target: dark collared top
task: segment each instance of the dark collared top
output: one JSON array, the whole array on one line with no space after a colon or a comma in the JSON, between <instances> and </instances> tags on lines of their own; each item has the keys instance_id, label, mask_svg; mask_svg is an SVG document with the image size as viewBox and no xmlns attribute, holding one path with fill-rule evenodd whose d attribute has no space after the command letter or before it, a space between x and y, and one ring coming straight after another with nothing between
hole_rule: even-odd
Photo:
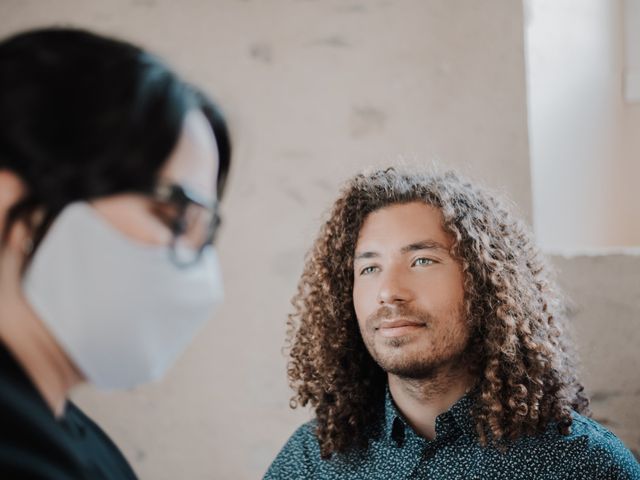
<instances>
[{"instance_id":1,"label":"dark collared top","mask_svg":"<svg viewBox=\"0 0 640 480\"><path fill-rule=\"evenodd\" d=\"M264 478L268 480L281 479L360 479L364 480L379 479L495 479L516 480L523 479L552 480L571 479L640 479L640 465L617 437L593 420L574 413L572 431L567 437L559 433L556 425L551 424L543 434L533 437L523 437L509 445L504 453L493 447L483 447L479 445L472 418L469 413L472 402L471 396L464 396L446 412L436 418L436 438L430 441L420 436L410 427L396 408L388 391L380 423L380 435L371 436L368 449L345 455L336 455L322 461L315 431L315 421L304 424L293 434L272 464Z\"/></svg>"},{"instance_id":2,"label":"dark collared top","mask_svg":"<svg viewBox=\"0 0 640 480\"><path fill-rule=\"evenodd\" d=\"M136 476L123 455L103 431L76 406L72 402L68 402L63 416L57 419L22 367L0 341L0 480L135 480Z\"/></svg>"}]
</instances>

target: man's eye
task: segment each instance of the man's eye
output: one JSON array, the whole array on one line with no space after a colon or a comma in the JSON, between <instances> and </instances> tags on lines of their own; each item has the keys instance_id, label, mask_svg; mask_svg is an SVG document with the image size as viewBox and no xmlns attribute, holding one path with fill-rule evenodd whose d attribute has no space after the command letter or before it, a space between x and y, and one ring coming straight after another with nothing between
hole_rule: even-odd
<instances>
[{"instance_id":1,"label":"man's eye","mask_svg":"<svg viewBox=\"0 0 640 480\"><path fill-rule=\"evenodd\" d=\"M376 271L378 267L374 266L369 266L364 268L360 271L360 275L365 275L370 274Z\"/></svg>"},{"instance_id":2,"label":"man's eye","mask_svg":"<svg viewBox=\"0 0 640 480\"><path fill-rule=\"evenodd\" d=\"M413 264L415 266L424 266L433 264L435 261L431 259L423 257L419 257L421 258L416 259Z\"/></svg>"}]
</instances>

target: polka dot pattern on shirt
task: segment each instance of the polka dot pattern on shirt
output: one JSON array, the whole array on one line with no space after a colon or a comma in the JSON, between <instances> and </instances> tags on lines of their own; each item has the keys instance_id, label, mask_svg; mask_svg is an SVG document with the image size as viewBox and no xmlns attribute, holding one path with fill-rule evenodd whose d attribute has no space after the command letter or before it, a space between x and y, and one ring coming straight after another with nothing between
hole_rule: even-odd
<instances>
[{"instance_id":1,"label":"polka dot pattern on shirt","mask_svg":"<svg viewBox=\"0 0 640 480\"><path fill-rule=\"evenodd\" d=\"M536 436L525 436L510 444L504 453L493 447L483 447L478 443L472 419L469 413L472 402L471 396L464 396L446 412L436 418L436 437L431 441L421 437L404 421L387 392L384 410L380 417L380 435L370 439L368 449L343 455L334 455L328 460L321 459L318 441L315 432L316 424L314 420L301 426L291 437L278 455L265 475L264 480L315 479L332 480L357 479L364 480L429 479L564 480L604 479L611 480L640 480L640 465L617 437L596 422L574 412L572 431L567 437L559 433L556 424L550 424L545 432Z\"/></svg>"}]
</instances>

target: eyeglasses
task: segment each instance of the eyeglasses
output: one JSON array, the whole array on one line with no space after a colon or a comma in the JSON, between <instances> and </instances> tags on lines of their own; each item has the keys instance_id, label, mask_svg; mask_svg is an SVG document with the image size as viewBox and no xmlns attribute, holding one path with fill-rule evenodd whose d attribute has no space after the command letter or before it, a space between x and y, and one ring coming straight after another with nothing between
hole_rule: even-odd
<instances>
[{"instance_id":1,"label":"eyeglasses","mask_svg":"<svg viewBox=\"0 0 640 480\"><path fill-rule=\"evenodd\" d=\"M152 198L161 204L157 211L165 219L172 232L172 238L170 246L170 258L177 267L188 267L198 262L206 246L213 244L218 229L221 223L219 212L219 205L217 201L212 202L204 198L196 192L184 186L165 182L161 182L154 187L151 193Z\"/></svg>"}]
</instances>

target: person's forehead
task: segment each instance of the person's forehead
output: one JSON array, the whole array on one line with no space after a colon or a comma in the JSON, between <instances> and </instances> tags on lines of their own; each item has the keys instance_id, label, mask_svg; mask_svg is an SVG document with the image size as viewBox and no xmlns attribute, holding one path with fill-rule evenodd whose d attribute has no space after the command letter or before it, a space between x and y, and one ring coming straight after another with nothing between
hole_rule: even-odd
<instances>
[{"instance_id":1,"label":"person's forehead","mask_svg":"<svg viewBox=\"0 0 640 480\"><path fill-rule=\"evenodd\" d=\"M399 250L407 246L418 242L431 241L449 248L452 242L451 236L445 231L442 225L443 218L440 209L422 202L410 202L412 203L396 204L374 211L366 217L360 230L356 247L356 251L373 249L394 250Z\"/></svg>"}]
</instances>

